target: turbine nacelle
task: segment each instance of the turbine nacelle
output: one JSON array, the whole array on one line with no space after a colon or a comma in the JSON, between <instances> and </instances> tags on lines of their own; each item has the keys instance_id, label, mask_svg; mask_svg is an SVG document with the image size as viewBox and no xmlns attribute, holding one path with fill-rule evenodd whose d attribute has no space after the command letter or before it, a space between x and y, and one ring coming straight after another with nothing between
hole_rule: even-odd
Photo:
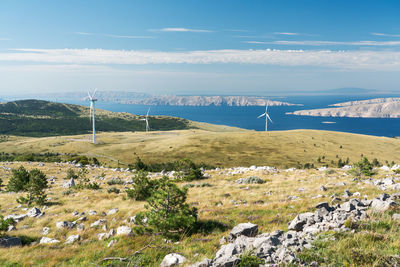
<instances>
[{"instance_id":1,"label":"turbine nacelle","mask_svg":"<svg viewBox=\"0 0 400 267\"><path fill-rule=\"evenodd\" d=\"M265 126L265 131L269 130L268 129L268 119L272 124L273 122L268 113L269 101L269 99L266 106L265 112L258 116L257 118L261 118L261 117L265 116L266 123Z\"/></svg>"}]
</instances>

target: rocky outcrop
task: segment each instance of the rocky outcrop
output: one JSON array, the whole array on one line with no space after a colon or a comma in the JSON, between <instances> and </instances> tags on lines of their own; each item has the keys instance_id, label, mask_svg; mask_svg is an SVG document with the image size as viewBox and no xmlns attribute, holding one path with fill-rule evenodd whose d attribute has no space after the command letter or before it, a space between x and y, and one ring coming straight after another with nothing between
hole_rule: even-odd
<instances>
[{"instance_id":1,"label":"rocky outcrop","mask_svg":"<svg viewBox=\"0 0 400 267\"><path fill-rule=\"evenodd\" d=\"M20 238L18 237L1 237L0 240L0 248L6 248L18 246L22 246L22 243Z\"/></svg>"},{"instance_id":2,"label":"rocky outcrop","mask_svg":"<svg viewBox=\"0 0 400 267\"><path fill-rule=\"evenodd\" d=\"M240 256L245 252L252 252L258 257L264 260L266 264L301 264L300 260L295 256L301 251L306 248L312 248L312 242L315 240L318 233L330 230L339 232L351 230L346 227L348 221L356 222L367 218L367 209L371 208L372 210L381 212L397 205L393 198L398 196L391 196L384 194L377 198L370 200L362 200L355 198L335 206L331 206L326 202L319 203L315 208L315 212L309 212L298 214L289 224L289 231L285 232L279 230L269 233L258 234L258 228L256 224L246 223L240 224L233 228L227 239L230 243L222 245L216 254L214 259L207 259L202 262L197 263L192 266L202 266L225 267L237 265L240 261Z\"/></svg>"},{"instance_id":3,"label":"rocky outcrop","mask_svg":"<svg viewBox=\"0 0 400 267\"><path fill-rule=\"evenodd\" d=\"M160 265L160 267L166 267L182 265L186 260L187 259L183 256L179 254L175 253L171 253L171 254L166 255Z\"/></svg>"}]
</instances>

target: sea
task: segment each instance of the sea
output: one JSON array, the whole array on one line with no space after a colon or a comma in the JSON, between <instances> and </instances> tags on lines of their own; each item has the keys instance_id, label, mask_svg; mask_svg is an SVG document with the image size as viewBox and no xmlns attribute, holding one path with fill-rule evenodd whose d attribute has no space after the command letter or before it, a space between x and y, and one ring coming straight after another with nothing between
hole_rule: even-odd
<instances>
[{"instance_id":1,"label":"sea","mask_svg":"<svg viewBox=\"0 0 400 267\"><path fill-rule=\"evenodd\" d=\"M331 96L324 95L322 96L300 96L272 97L271 100L275 100L297 104L301 104L304 106L270 106L268 112L273 122L268 125L268 131L276 131L302 129L310 129L336 131L354 133L377 136L394 137L400 137L400 119L396 118L350 118L328 117L320 117L289 115L285 113L305 109L327 108L329 105L342 102L370 99L384 97L400 97L400 95L370 95L354 96L339 95ZM238 127L252 130L261 131L265 131L265 117L256 118L265 111L265 107L259 106L248 106L244 107L230 106L152 106L110 103L100 101L96 103L96 108L117 112L127 112L139 115L145 115L150 107L150 115L162 115L179 117L195 121ZM88 105L88 103L80 102L75 102L74 104Z\"/></svg>"}]
</instances>

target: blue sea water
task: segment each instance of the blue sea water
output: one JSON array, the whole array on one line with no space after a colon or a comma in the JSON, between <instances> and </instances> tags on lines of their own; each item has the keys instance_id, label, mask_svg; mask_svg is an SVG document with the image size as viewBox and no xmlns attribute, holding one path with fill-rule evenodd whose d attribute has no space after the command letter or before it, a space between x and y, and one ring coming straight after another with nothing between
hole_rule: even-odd
<instances>
[{"instance_id":1,"label":"blue sea water","mask_svg":"<svg viewBox=\"0 0 400 267\"><path fill-rule=\"evenodd\" d=\"M317 117L288 115L285 113L303 109L325 108L332 104L349 101L369 99L380 97L394 97L393 95L387 96L370 95L366 96L297 96L271 99L298 104L302 104L305 106L275 106L269 107L269 114L274 123L268 125L270 131L301 129L311 129L337 131L389 137L400 136L400 119L374 118L351 118ZM238 127L252 130L263 131L265 127L265 118L256 118L265 111L265 107L240 107L218 106L197 107L195 106L151 106L150 115L163 115L181 117L190 120ZM128 112L133 114L144 115L150 106L108 103L98 101L95 107L116 112ZM76 103L86 105L89 103ZM332 123L323 123L325 122L334 122Z\"/></svg>"}]
</instances>

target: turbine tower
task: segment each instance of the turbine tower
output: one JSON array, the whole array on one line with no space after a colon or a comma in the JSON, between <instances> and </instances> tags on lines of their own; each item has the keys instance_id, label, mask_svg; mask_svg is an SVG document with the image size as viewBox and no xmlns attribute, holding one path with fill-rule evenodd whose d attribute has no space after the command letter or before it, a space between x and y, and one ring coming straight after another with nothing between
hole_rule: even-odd
<instances>
[{"instance_id":1,"label":"turbine tower","mask_svg":"<svg viewBox=\"0 0 400 267\"><path fill-rule=\"evenodd\" d=\"M148 119L149 114L150 110L150 108L149 108L147 113L144 119L140 119L143 121L146 121L146 131L147 133L150 129Z\"/></svg>"},{"instance_id":2,"label":"turbine tower","mask_svg":"<svg viewBox=\"0 0 400 267\"><path fill-rule=\"evenodd\" d=\"M264 113L257 117L257 118L261 118L261 117L265 116L265 121L266 119L265 126L265 131L268 131L268 121L269 119L272 124L273 122L268 114L269 99L266 106L266 109Z\"/></svg>"},{"instance_id":3,"label":"turbine tower","mask_svg":"<svg viewBox=\"0 0 400 267\"><path fill-rule=\"evenodd\" d=\"M95 102L98 100L94 98L95 94L96 94L97 88L96 88L92 95L88 92L88 94L90 102L90 117L92 124L93 139L92 141L94 145L96 142L95 122Z\"/></svg>"}]
</instances>

